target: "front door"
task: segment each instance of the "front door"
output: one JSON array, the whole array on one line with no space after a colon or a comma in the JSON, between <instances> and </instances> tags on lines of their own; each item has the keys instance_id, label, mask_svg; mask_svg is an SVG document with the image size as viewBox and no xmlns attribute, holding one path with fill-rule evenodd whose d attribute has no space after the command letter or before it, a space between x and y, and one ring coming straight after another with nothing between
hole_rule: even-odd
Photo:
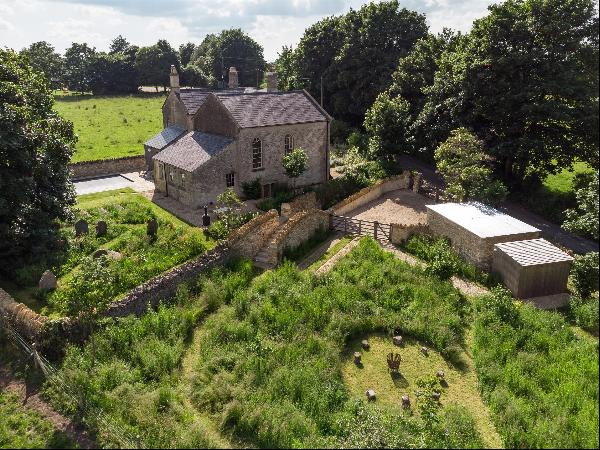
<instances>
[{"instance_id":1,"label":"front door","mask_svg":"<svg viewBox=\"0 0 600 450\"><path fill-rule=\"evenodd\" d=\"M271 197L272 193L271 184L266 184L264 185L263 186L263 197L266 198Z\"/></svg>"}]
</instances>

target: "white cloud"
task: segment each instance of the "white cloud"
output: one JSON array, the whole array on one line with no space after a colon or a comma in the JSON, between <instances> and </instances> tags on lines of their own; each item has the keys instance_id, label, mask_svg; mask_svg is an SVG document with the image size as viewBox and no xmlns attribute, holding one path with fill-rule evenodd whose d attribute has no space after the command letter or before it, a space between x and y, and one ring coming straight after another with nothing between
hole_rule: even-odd
<instances>
[{"instance_id":1,"label":"white cloud","mask_svg":"<svg viewBox=\"0 0 600 450\"><path fill-rule=\"evenodd\" d=\"M47 40L60 52L75 42L85 42L99 50L107 50L111 40L120 34L136 45L151 45L161 38L166 39L175 47L184 42L190 41L198 43L209 33L214 33L227 28L241 27L264 47L266 60L274 60L283 45L296 45L307 26L326 16L346 12L351 7L355 9L368 2L364 0L222 0L218 2L210 0L21 0L0 0L0 46L8 46L18 50L36 41ZM401 0L401 6L425 13L432 32L440 31L444 26L468 32L473 20L486 14L486 7L494 0Z\"/></svg>"}]
</instances>

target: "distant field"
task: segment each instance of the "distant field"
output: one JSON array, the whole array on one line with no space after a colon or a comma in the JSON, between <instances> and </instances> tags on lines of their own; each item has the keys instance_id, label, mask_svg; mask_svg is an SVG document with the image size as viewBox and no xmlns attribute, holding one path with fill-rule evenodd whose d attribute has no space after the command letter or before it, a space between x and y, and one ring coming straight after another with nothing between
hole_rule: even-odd
<instances>
[{"instance_id":1,"label":"distant field","mask_svg":"<svg viewBox=\"0 0 600 450\"><path fill-rule=\"evenodd\" d=\"M79 138L74 156L71 161L75 162L120 157L143 154L143 143L150 137L162 129L162 118L161 107L165 97L163 93L155 94L146 93L126 96L60 95L55 96L55 108L58 113L74 123L75 132Z\"/></svg>"}]
</instances>

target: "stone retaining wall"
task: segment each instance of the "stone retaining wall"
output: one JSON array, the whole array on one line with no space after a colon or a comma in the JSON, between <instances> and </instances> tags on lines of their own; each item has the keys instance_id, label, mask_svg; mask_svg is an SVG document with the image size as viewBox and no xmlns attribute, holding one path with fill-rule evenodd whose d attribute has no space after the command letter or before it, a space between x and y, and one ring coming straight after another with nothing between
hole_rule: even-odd
<instances>
[{"instance_id":1,"label":"stone retaining wall","mask_svg":"<svg viewBox=\"0 0 600 450\"><path fill-rule=\"evenodd\" d=\"M276 265L280 262L285 248L295 248L310 238L319 229L327 229L329 222L329 214L324 211L316 209L312 209L299 212L290 217L274 234L267 247L267 252L270 264Z\"/></svg>"},{"instance_id":2,"label":"stone retaining wall","mask_svg":"<svg viewBox=\"0 0 600 450\"><path fill-rule=\"evenodd\" d=\"M37 341L42 332L44 325L48 318L33 311L25 305L14 300L7 292L0 288L0 322L5 321L17 331L24 336L32 341Z\"/></svg>"},{"instance_id":3,"label":"stone retaining wall","mask_svg":"<svg viewBox=\"0 0 600 450\"><path fill-rule=\"evenodd\" d=\"M228 239L228 244L233 254L238 257L242 257L252 259L260 252L274 232L280 225L280 219L277 210L272 210L264 214L258 216L233 232Z\"/></svg>"},{"instance_id":4,"label":"stone retaining wall","mask_svg":"<svg viewBox=\"0 0 600 450\"><path fill-rule=\"evenodd\" d=\"M333 206L330 210L337 215L344 215L351 211L368 203L378 198L383 194L394 190L403 189L409 189L411 182L411 173L405 170L402 174L381 180L376 183L361 190L350 196Z\"/></svg>"},{"instance_id":5,"label":"stone retaining wall","mask_svg":"<svg viewBox=\"0 0 600 450\"><path fill-rule=\"evenodd\" d=\"M226 245L220 245L192 260L184 263L138 286L128 293L125 297L110 304L105 313L109 317L122 317L134 314L139 316L145 313L150 307L155 308L162 301L167 300L174 296L179 285L195 281L200 274L208 271L214 267L226 264L230 257L230 248Z\"/></svg>"},{"instance_id":6,"label":"stone retaining wall","mask_svg":"<svg viewBox=\"0 0 600 450\"><path fill-rule=\"evenodd\" d=\"M316 192L311 191L297 197L289 203L283 203L281 206L281 215L289 218L298 212L315 209L319 209L320 207L316 196Z\"/></svg>"},{"instance_id":7,"label":"stone retaining wall","mask_svg":"<svg viewBox=\"0 0 600 450\"><path fill-rule=\"evenodd\" d=\"M136 155L127 157L107 159L105 160L85 161L69 164L69 168L72 174L72 179L90 178L100 176L117 174L122 173L137 172L146 170L145 155Z\"/></svg>"}]
</instances>

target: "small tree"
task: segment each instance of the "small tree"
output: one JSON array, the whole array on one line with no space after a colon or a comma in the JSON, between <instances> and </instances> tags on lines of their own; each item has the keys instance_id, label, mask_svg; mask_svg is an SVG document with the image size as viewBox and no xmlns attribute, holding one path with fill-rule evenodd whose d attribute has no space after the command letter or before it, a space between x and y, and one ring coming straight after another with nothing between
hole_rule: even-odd
<instances>
[{"instance_id":1,"label":"small tree","mask_svg":"<svg viewBox=\"0 0 600 450\"><path fill-rule=\"evenodd\" d=\"M597 171L592 174L586 174L578 184L582 185L576 192L577 207L565 211L566 219L562 227L571 232L585 235L598 240L599 234L599 179Z\"/></svg>"},{"instance_id":2,"label":"small tree","mask_svg":"<svg viewBox=\"0 0 600 450\"><path fill-rule=\"evenodd\" d=\"M294 188L295 186L295 180L305 172L307 168L308 162L308 157L305 151L301 148L295 148L284 156L282 163L287 175L293 180Z\"/></svg>"},{"instance_id":3,"label":"small tree","mask_svg":"<svg viewBox=\"0 0 600 450\"><path fill-rule=\"evenodd\" d=\"M451 136L435 150L435 159L438 170L447 185L446 190L449 195L458 201L477 200L492 203L502 201L507 194L507 190L503 183L498 180L494 180L490 165L492 160L484 151L482 142L473 134L463 127L452 131Z\"/></svg>"}]
</instances>

